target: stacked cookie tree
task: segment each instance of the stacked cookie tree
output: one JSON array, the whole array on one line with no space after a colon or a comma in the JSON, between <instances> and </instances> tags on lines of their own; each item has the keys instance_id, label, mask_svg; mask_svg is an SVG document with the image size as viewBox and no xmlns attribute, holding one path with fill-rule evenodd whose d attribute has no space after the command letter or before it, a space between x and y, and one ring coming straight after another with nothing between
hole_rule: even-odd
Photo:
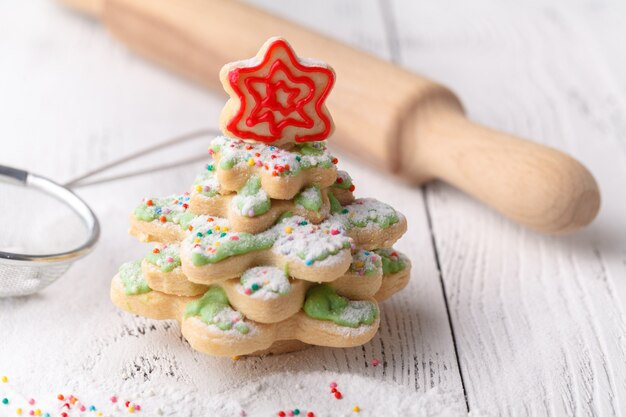
<instances>
[{"instance_id":1,"label":"stacked cookie tree","mask_svg":"<svg viewBox=\"0 0 626 417\"><path fill-rule=\"evenodd\" d=\"M274 37L265 43L255 58L226 65L219 75L230 98L220 116L223 135L213 140L208 150L214 159L196 179L189 192L163 198L145 198L130 216L130 233L143 242L158 242L144 259L123 264L111 284L111 298L119 308L154 319L177 319L190 346L206 354L228 356L291 351L307 345L354 347L370 340L379 328L379 302L406 286L410 275L410 261L391 247L406 230L406 218L388 205L369 198L355 199L350 175L336 169L337 159L330 154L324 141L333 131L332 119L324 103L334 83L334 71L322 62L297 58L287 41Z\"/></svg>"}]
</instances>

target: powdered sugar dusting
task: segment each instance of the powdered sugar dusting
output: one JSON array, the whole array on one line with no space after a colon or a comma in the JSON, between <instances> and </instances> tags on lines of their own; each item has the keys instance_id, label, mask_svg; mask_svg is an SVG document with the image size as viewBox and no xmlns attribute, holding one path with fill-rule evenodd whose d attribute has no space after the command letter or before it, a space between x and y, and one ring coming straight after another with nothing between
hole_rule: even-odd
<instances>
[{"instance_id":1,"label":"powdered sugar dusting","mask_svg":"<svg viewBox=\"0 0 626 417\"><path fill-rule=\"evenodd\" d=\"M315 261L323 261L331 255L336 254L343 249L350 247L351 240L347 235L344 229L331 222L325 222L319 225L315 225L298 216L294 216L286 219L276 226L280 230L280 234L273 247L274 251L280 254L297 258L303 261L308 265L312 265Z\"/></svg>"},{"instance_id":2,"label":"powdered sugar dusting","mask_svg":"<svg viewBox=\"0 0 626 417\"><path fill-rule=\"evenodd\" d=\"M361 198L356 200L351 204L346 206L338 213L334 214L331 218L341 223L348 229L356 227L363 228L375 225L379 227L386 228L399 221L399 215L394 208L387 204L372 198Z\"/></svg>"},{"instance_id":3,"label":"powdered sugar dusting","mask_svg":"<svg viewBox=\"0 0 626 417\"><path fill-rule=\"evenodd\" d=\"M218 179L211 165L208 166L211 168L204 171L197 175L194 181L193 185L194 191L203 195L207 197L212 197L216 195L220 192L221 187Z\"/></svg>"},{"instance_id":4,"label":"powdered sugar dusting","mask_svg":"<svg viewBox=\"0 0 626 417\"><path fill-rule=\"evenodd\" d=\"M194 263L209 262L216 262L227 257L259 250L272 248L273 251L281 255L298 259L309 266L317 262L335 262L334 255L351 246L351 240L341 225L332 221L327 221L319 225L312 224L302 217L298 216L287 218L266 231L255 235L230 231L227 220L214 217L200 216L191 222L193 229L183 243L182 249L191 251L195 258Z\"/></svg>"},{"instance_id":5,"label":"powdered sugar dusting","mask_svg":"<svg viewBox=\"0 0 626 417\"><path fill-rule=\"evenodd\" d=\"M356 250L353 254L353 259L349 270L361 276L365 275L366 276L372 275L378 273L382 273L382 259L378 254L372 251L360 250Z\"/></svg>"},{"instance_id":6,"label":"powdered sugar dusting","mask_svg":"<svg viewBox=\"0 0 626 417\"><path fill-rule=\"evenodd\" d=\"M248 295L252 298L259 299L274 299L291 292L291 285L287 274L284 269L271 266L260 266L249 269L241 276L239 285L237 285L237 290L241 293Z\"/></svg>"},{"instance_id":7,"label":"powdered sugar dusting","mask_svg":"<svg viewBox=\"0 0 626 417\"><path fill-rule=\"evenodd\" d=\"M139 416L188 417L205 415L215 417L235 417L243 415L257 417L277 415L277 411L298 408L302 417L310 411L317 417L332 417L355 416L365 417L384 416L437 417L492 417L477 410L467 413L462 392L448 390L438 387L419 393L395 383L382 381L376 377L352 373L326 372L272 372L255 380L241 367L237 367L240 373L239 384L231 385L216 384L219 388L208 391L204 388L200 389L185 381L178 381L175 385L168 379L157 378L138 383L134 380L118 380L104 384L91 378L89 374L80 375L71 388L74 395L89 404L94 404L104 416L121 416L130 415L124 403L129 399L141 405L141 411L134 414ZM59 402L56 398L57 393L34 393L27 386L17 388L9 384L1 384L0 395L12 398L14 406L29 410L28 397L37 397L37 407L43 410L56 410ZM330 382L336 382L344 398L338 401L330 394L328 386ZM119 400L113 404L108 398L115 394ZM356 404L361 411L357 414L352 410ZM68 417L89 413L68 413Z\"/></svg>"},{"instance_id":8,"label":"powdered sugar dusting","mask_svg":"<svg viewBox=\"0 0 626 417\"><path fill-rule=\"evenodd\" d=\"M328 151L325 142L314 142L296 145L290 150L260 143L247 143L241 140L234 140L221 135L211 141L210 154L219 154L219 166L223 169L229 169L240 164L254 166L262 168L279 176L296 175L302 170L315 167L332 168L334 158Z\"/></svg>"},{"instance_id":9,"label":"powdered sugar dusting","mask_svg":"<svg viewBox=\"0 0 626 417\"><path fill-rule=\"evenodd\" d=\"M246 194L241 193L236 195L231 202L231 208L243 216L253 217L258 214L263 214L268 210L260 210L259 208L265 205L269 207L270 201L268 194L263 189L259 189L256 193Z\"/></svg>"}]
</instances>

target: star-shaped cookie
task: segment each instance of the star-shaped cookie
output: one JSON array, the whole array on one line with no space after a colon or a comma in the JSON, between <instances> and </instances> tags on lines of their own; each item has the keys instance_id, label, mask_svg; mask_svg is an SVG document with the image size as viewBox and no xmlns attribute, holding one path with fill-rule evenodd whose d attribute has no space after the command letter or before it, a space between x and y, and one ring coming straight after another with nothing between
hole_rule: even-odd
<instances>
[{"instance_id":1,"label":"star-shaped cookie","mask_svg":"<svg viewBox=\"0 0 626 417\"><path fill-rule=\"evenodd\" d=\"M230 97L221 114L220 121L222 131L228 136L245 140L283 145L291 143L319 141L330 136L334 128L331 116L325 105L325 101L334 84L335 74L331 67L321 62L298 58L291 47L284 39L275 37L269 39L254 58L226 64L220 72L220 78L224 88Z\"/></svg>"}]
</instances>

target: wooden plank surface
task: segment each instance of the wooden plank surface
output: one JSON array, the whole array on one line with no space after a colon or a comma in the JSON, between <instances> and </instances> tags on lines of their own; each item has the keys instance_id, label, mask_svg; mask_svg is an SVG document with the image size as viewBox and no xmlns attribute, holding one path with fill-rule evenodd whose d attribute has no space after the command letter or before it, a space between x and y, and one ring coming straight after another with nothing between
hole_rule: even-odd
<instances>
[{"instance_id":1,"label":"wooden plank surface","mask_svg":"<svg viewBox=\"0 0 626 417\"><path fill-rule=\"evenodd\" d=\"M126 235L127 214L143 195L164 195L185 190L202 164L198 164L78 189L100 217L103 235L95 253L73 266L64 278L35 297L0 300L0 374L12 375L12 383L34 396L65 389L88 393L99 401L113 392L130 392L144 398L144 408L164 400L160 397L185 398L180 409L170 402L160 408L167 415L194 414L203 410L231 415L232 408L216 409L216 404L203 404L203 399L216 397L227 390L240 389L242 397L235 406L264 412L287 406L275 398L260 398L251 404L249 390L262 390L263 381L282 374L282 386L307 385L306 375L325 380L350 375L380 387L381 399L364 397L362 401L387 401L391 410L401 405L394 398L401 394L418 402L419 394L439 395L450 414L465 414L466 406L437 265L431 240L422 192L380 175L340 154L341 165L352 173L359 193L389 202L407 215L411 227L398 247L408 253L415 265L410 286L401 294L383 305L381 333L365 347L343 350L315 348L288 356L240 360L209 358L193 351L182 339L177 324L147 320L118 311L108 301L109 280L122 262L144 255L147 249ZM0 17L0 92L11 99L1 104L0 135L2 142L1 163L27 168L62 182L102 164L182 132L215 123L224 97L214 96L137 58L108 36L103 28L48 1L12 3ZM303 10L320 24L318 28L363 48L390 56L379 3L346 1L296 5L286 1L280 2L292 15ZM205 152L208 138L130 166L131 170ZM374 356L382 361L375 369L369 363Z\"/></svg>"},{"instance_id":2,"label":"wooden plank surface","mask_svg":"<svg viewBox=\"0 0 626 417\"><path fill-rule=\"evenodd\" d=\"M427 207L432 219L436 248L440 260L470 409L478 408L499 415L523 416L530 415L623 415L626 409L626 352L623 307L626 296L624 284L626 208L624 194L626 183L624 144L626 106L618 87L624 76L611 70L620 65L608 63L604 53L611 47L597 45L583 10L570 12L562 1L551 5L501 4L492 1L452 2L448 13L432 5L395 1L392 7L395 16L401 63L452 86L459 93L472 117L485 123L566 150L586 163L597 177L603 191L603 208L598 220L587 231L571 237L545 237L520 228L449 187L438 183L427 188ZM608 1L604 15L616 12Z\"/></svg>"}]
</instances>

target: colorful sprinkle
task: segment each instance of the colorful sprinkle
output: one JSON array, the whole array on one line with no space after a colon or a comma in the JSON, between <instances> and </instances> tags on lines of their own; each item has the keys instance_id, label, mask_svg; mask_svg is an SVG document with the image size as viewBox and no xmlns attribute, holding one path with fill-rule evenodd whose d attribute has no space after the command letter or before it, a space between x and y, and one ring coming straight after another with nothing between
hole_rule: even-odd
<instances>
[{"instance_id":1,"label":"colorful sprinkle","mask_svg":"<svg viewBox=\"0 0 626 417\"><path fill-rule=\"evenodd\" d=\"M380 362L379 359L375 358L374 357L371 361L371 365L374 367L378 366Z\"/></svg>"},{"instance_id":2,"label":"colorful sprinkle","mask_svg":"<svg viewBox=\"0 0 626 417\"><path fill-rule=\"evenodd\" d=\"M7 383L8 381L8 377L6 376L2 376L1 379L2 383Z\"/></svg>"},{"instance_id":3,"label":"colorful sprinkle","mask_svg":"<svg viewBox=\"0 0 626 417\"><path fill-rule=\"evenodd\" d=\"M356 404L353 408L353 411L357 413L360 412L360 407L357 405Z\"/></svg>"},{"instance_id":4,"label":"colorful sprinkle","mask_svg":"<svg viewBox=\"0 0 626 417\"><path fill-rule=\"evenodd\" d=\"M3 398L2 400L2 404L7 405L9 402L8 398Z\"/></svg>"}]
</instances>

